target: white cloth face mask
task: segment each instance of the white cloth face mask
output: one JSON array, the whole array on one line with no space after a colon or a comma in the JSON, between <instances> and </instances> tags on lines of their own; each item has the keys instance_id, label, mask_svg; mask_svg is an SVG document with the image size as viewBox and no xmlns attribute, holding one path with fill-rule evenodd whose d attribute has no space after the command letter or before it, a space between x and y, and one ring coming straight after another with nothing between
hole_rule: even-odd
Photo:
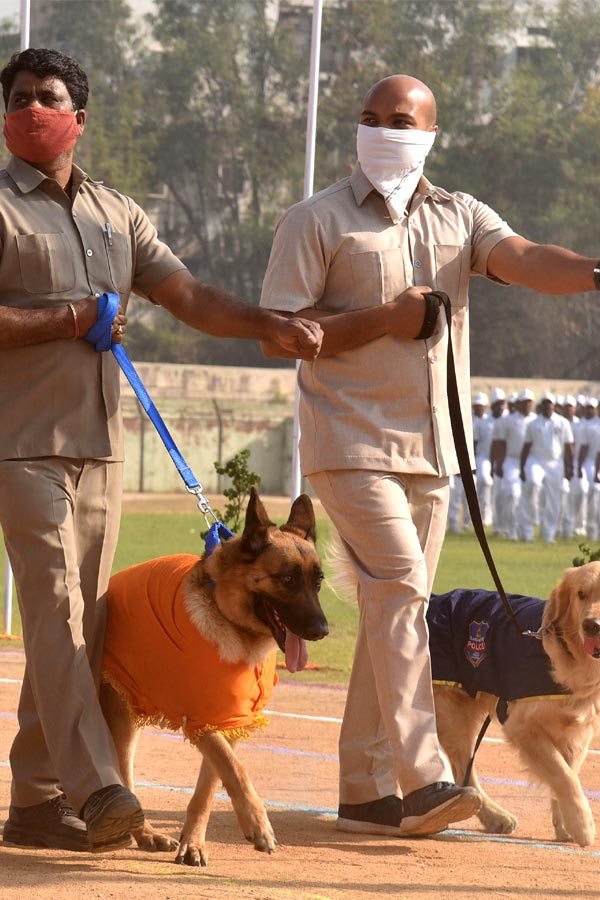
<instances>
[{"instance_id":1,"label":"white cloth face mask","mask_svg":"<svg viewBox=\"0 0 600 900\"><path fill-rule=\"evenodd\" d=\"M357 133L357 156L362 170L371 183L382 195L395 221L402 217L422 175L425 160L435 140L436 132L411 129L392 129L380 127L370 127L359 123Z\"/></svg>"}]
</instances>

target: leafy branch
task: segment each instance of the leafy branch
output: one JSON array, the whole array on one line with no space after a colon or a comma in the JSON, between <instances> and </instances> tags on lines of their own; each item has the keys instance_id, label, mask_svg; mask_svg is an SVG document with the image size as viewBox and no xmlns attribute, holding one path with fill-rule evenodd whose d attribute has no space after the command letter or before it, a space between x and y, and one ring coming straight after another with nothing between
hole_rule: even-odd
<instances>
[{"instance_id":1,"label":"leafy branch","mask_svg":"<svg viewBox=\"0 0 600 900\"><path fill-rule=\"evenodd\" d=\"M583 555L582 557L575 557L573 560L573 566L581 566L591 562L600 560L600 546L593 551L585 542L578 545L579 549Z\"/></svg>"},{"instance_id":2,"label":"leafy branch","mask_svg":"<svg viewBox=\"0 0 600 900\"><path fill-rule=\"evenodd\" d=\"M226 476L231 479L231 486L222 491L228 502L222 514L219 510L215 510L218 519L234 532L238 531L246 501L252 486L260 486L261 476L249 470L248 465L251 450L247 448L237 452L224 466L214 461L214 468L219 475Z\"/></svg>"}]
</instances>

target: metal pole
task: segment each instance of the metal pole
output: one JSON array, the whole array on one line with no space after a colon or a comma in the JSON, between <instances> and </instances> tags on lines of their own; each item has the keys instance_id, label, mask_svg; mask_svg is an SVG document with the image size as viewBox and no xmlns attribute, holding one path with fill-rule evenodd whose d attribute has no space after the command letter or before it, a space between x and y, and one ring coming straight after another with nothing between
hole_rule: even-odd
<instances>
[{"instance_id":1,"label":"metal pole","mask_svg":"<svg viewBox=\"0 0 600 900\"><path fill-rule=\"evenodd\" d=\"M322 26L322 0L313 0L312 22L308 104L305 158L304 183L304 200L313 195L314 179L318 92L320 65L321 34ZM301 479L299 449L300 430L299 419L299 388L296 384L294 411L294 420L292 454L292 501L301 493ZM296 367L297 372L301 363L297 362Z\"/></svg>"},{"instance_id":2,"label":"metal pole","mask_svg":"<svg viewBox=\"0 0 600 900\"><path fill-rule=\"evenodd\" d=\"M12 635L13 586L13 575L8 556L6 553L5 560L4 601L4 630L6 635ZM21 0L20 7L20 48L21 52L29 47L30 43L30 0Z\"/></svg>"},{"instance_id":3,"label":"metal pole","mask_svg":"<svg viewBox=\"0 0 600 900\"><path fill-rule=\"evenodd\" d=\"M30 0L21 0L20 7L20 48L21 52L28 48L30 44Z\"/></svg>"}]
</instances>

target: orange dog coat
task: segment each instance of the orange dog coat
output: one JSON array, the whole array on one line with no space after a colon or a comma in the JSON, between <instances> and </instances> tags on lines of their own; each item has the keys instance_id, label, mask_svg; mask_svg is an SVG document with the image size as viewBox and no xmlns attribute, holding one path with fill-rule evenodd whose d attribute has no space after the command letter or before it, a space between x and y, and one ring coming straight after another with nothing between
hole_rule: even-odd
<instances>
[{"instance_id":1,"label":"orange dog coat","mask_svg":"<svg viewBox=\"0 0 600 900\"><path fill-rule=\"evenodd\" d=\"M111 577L108 590L108 617L103 660L103 678L127 701L132 714L140 725L151 724L176 730L182 728L184 735L194 744L206 732L218 731L231 738L246 738L252 730L268 724L262 712L276 681L276 651L259 666L251 668L246 664L224 662L219 656L218 648L203 637L192 623L185 607L183 590L185 577L199 560L194 555L174 555L151 560L127 569Z\"/></svg>"}]
</instances>

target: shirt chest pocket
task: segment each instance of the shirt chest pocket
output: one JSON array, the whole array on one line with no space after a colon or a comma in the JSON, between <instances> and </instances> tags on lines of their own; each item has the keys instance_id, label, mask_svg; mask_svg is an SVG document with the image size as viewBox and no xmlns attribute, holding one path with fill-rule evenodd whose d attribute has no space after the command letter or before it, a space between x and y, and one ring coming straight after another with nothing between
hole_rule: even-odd
<instances>
[{"instance_id":1,"label":"shirt chest pocket","mask_svg":"<svg viewBox=\"0 0 600 900\"><path fill-rule=\"evenodd\" d=\"M445 292L450 296L452 307L466 306L467 302L468 288L471 271L470 263L471 255L471 245L453 245L437 244L435 248L436 289Z\"/></svg>"},{"instance_id":2,"label":"shirt chest pocket","mask_svg":"<svg viewBox=\"0 0 600 900\"><path fill-rule=\"evenodd\" d=\"M351 308L365 308L379 305L389 302L397 297L408 286L406 278L403 254L399 248L387 248L379 250L355 252L349 255L352 278L351 297Z\"/></svg>"},{"instance_id":3,"label":"shirt chest pocket","mask_svg":"<svg viewBox=\"0 0 600 900\"><path fill-rule=\"evenodd\" d=\"M112 231L109 238L105 233L105 247L108 259L108 264L112 283L119 293L126 293L131 290L132 280L132 260L131 235Z\"/></svg>"},{"instance_id":4,"label":"shirt chest pocket","mask_svg":"<svg viewBox=\"0 0 600 900\"><path fill-rule=\"evenodd\" d=\"M62 293L72 290L75 284L75 273L71 249L65 235L58 233L46 233L42 234L16 234L16 242L19 266L23 288L29 293L44 295Z\"/></svg>"}]
</instances>

